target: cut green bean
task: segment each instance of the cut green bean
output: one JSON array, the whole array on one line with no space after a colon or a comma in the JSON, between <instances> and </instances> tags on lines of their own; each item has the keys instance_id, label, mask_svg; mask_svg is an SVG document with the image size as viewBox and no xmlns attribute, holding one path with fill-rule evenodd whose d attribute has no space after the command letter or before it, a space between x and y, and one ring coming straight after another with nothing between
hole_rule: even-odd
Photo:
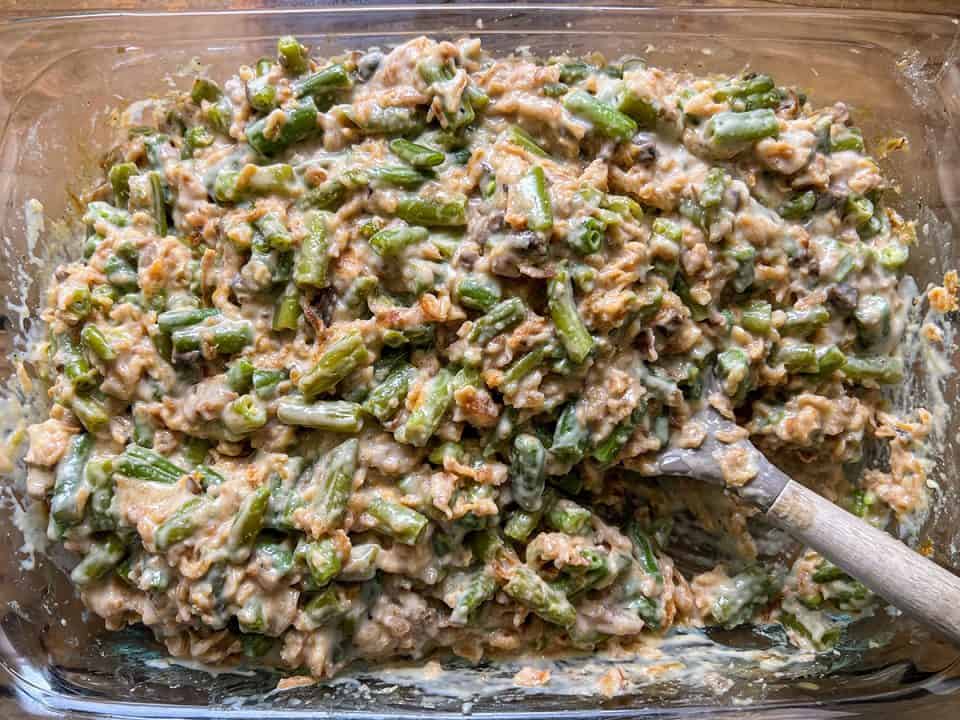
<instances>
[{"instance_id":1,"label":"cut green bean","mask_svg":"<svg viewBox=\"0 0 960 720\"><path fill-rule=\"evenodd\" d=\"M410 196L402 198L398 201L396 212L397 216L411 225L419 225L429 227L456 227L466 225L466 198L462 196L446 200L425 198L418 196Z\"/></svg>"},{"instance_id":2,"label":"cut green bean","mask_svg":"<svg viewBox=\"0 0 960 720\"><path fill-rule=\"evenodd\" d=\"M351 332L329 344L314 367L300 378L297 387L308 401L323 393L332 389L342 380L368 360L368 354L362 336L357 332Z\"/></svg>"},{"instance_id":3,"label":"cut green bean","mask_svg":"<svg viewBox=\"0 0 960 720\"><path fill-rule=\"evenodd\" d=\"M553 228L553 214L550 196L545 175L543 168L538 165L533 167L519 183L517 189L522 203L526 210L527 222L528 229L538 232L547 232Z\"/></svg>"},{"instance_id":4,"label":"cut green bean","mask_svg":"<svg viewBox=\"0 0 960 720\"><path fill-rule=\"evenodd\" d=\"M389 227L379 231L370 238L369 243L379 255L383 256L400 254L407 247L424 242L429 236L428 230L424 227L405 225Z\"/></svg>"},{"instance_id":5,"label":"cut green bean","mask_svg":"<svg viewBox=\"0 0 960 720\"><path fill-rule=\"evenodd\" d=\"M366 513L375 519L374 530L390 537L403 544L410 545L415 545L429 522L425 516L405 506L385 500L380 497L375 497L367 504Z\"/></svg>"},{"instance_id":6,"label":"cut green bean","mask_svg":"<svg viewBox=\"0 0 960 720\"><path fill-rule=\"evenodd\" d=\"M514 438L511 455L510 471L511 493L513 498L522 509L531 512L540 510L545 484L545 474L546 452L541 442L535 435L521 434Z\"/></svg>"},{"instance_id":7,"label":"cut green bean","mask_svg":"<svg viewBox=\"0 0 960 720\"><path fill-rule=\"evenodd\" d=\"M65 455L58 464L55 475L53 492L50 502L51 517L62 527L68 527L82 522L86 497L85 468L93 448L93 438L87 434L80 434L73 437Z\"/></svg>"},{"instance_id":8,"label":"cut green bean","mask_svg":"<svg viewBox=\"0 0 960 720\"><path fill-rule=\"evenodd\" d=\"M561 341L571 359L576 363L583 363L593 350L595 343L580 315L575 302L569 272L566 267L561 267L550 281L548 288L548 308Z\"/></svg>"},{"instance_id":9,"label":"cut green bean","mask_svg":"<svg viewBox=\"0 0 960 720\"><path fill-rule=\"evenodd\" d=\"M526 308L522 300L518 298L510 298L495 305L483 316L476 321L468 337L470 341L479 345L486 345L492 339L518 324L526 314Z\"/></svg>"},{"instance_id":10,"label":"cut green bean","mask_svg":"<svg viewBox=\"0 0 960 720\"><path fill-rule=\"evenodd\" d=\"M174 545L187 540L197 532L206 518L207 500L202 497L194 497L184 503L155 530L153 541L156 548L159 552L164 552Z\"/></svg>"},{"instance_id":11,"label":"cut green bean","mask_svg":"<svg viewBox=\"0 0 960 720\"><path fill-rule=\"evenodd\" d=\"M588 121L596 132L601 135L619 141L627 141L635 135L638 129L637 124L632 118L584 91L576 90L566 95L563 106L571 113Z\"/></svg>"},{"instance_id":12,"label":"cut green bean","mask_svg":"<svg viewBox=\"0 0 960 720\"><path fill-rule=\"evenodd\" d=\"M308 404L293 398L282 398L277 405L277 419L284 424L342 433L356 433L362 428L362 409L359 404L345 401L324 401Z\"/></svg>"},{"instance_id":13,"label":"cut green bean","mask_svg":"<svg viewBox=\"0 0 960 720\"><path fill-rule=\"evenodd\" d=\"M103 539L93 542L83 559L73 570L70 576L72 581L81 587L89 585L100 579L119 565L127 553L127 546L119 536L111 533Z\"/></svg>"},{"instance_id":14,"label":"cut green bean","mask_svg":"<svg viewBox=\"0 0 960 720\"><path fill-rule=\"evenodd\" d=\"M436 376L432 379L422 396L422 402L410 415L404 424L397 429L395 436L398 441L421 447L425 445L437 430L452 402L454 390L453 385L454 373L445 367L440 369Z\"/></svg>"},{"instance_id":15,"label":"cut green bean","mask_svg":"<svg viewBox=\"0 0 960 720\"><path fill-rule=\"evenodd\" d=\"M708 142L719 147L724 148L758 141L766 137L776 136L779 132L779 120L773 111L769 109L758 109L747 112L721 112L712 116L705 126L705 136Z\"/></svg>"},{"instance_id":16,"label":"cut green bean","mask_svg":"<svg viewBox=\"0 0 960 720\"><path fill-rule=\"evenodd\" d=\"M533 570L525 565L519 565L510 569L509 577L503 589L506 594L529 609L544 620L562 627L571 627L576 621L577 612L564 593L550 586Z\"/></svg>"},{"instance_id":17,"label":"cut green bean","mask_svg":"<svg viewBox=\"0 0 960 720\"><path fill-rule=\"evenodd\" d=\"M428 168L440 165L444 162L445 156L443 152L402 138L398 138L391 141L389 145L392 152L398 157L416 168Z\"/></svg>"},{"instance_id":18,"label":"cut green bean","mask_svg":"<svg viewBox=\"0 0 960 720\"><path fill-rule=\"evenodd\" d=\"M399 410L407 395L410 384L416 376L416 371L409 363L403 362L398 365L381 383L374 388L363 403L363 410L376 418L381 422L385 422L394 416Z\"/></svg>"}]
</instances>

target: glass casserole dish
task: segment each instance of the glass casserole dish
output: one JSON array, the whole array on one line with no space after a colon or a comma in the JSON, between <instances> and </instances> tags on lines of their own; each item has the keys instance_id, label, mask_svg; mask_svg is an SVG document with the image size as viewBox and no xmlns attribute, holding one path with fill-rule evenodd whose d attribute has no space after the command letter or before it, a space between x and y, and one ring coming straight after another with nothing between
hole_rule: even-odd
<instances>
[{"instance_id":1,"label":"glass casserole dish","mask_svg":"<svg viewBox=\"0 0 960 720\"><path fill-rule=\"evenodd\" d=\"M550 6L423 6L171 15L117 14L19 21L2 26L0 180L6 200L2 220L3 378L11 378L32 326L51 270L63 257L60 218L76 216L75 197L90 181L113 132L110 113L118 105L162 90L163 77L186 88L194 57L220 77L248 59L269 51L277 36L293 32L322 56L349 48L391 45L422 33L438 38L481 37L488 51L500 55L526 45L536 55L602 53L610 58L641 51L652 65L701 73L763 69L785 84L800 86L820 105L842 99L852 104L869 140L906 134L910 147L883 160L886 173L902 182L895 206L918 221L921 243L908 268L923 287L959 263L949 224L959 207L955 192L956 22L944 16L819 10L751 10L748 24L737 10ZM555 675L566 679L534 692L514 687L510 679L520 664L445 667L437 679L407 668L374 675L351 673L330 685L268 695L277 679L268 673L207 674L203 669L169 664L144 632L107 633L85 613L55 558L22 551L35 541L17 496L23 484L17 464L5 505L3 663L21 702L63 713L177 717L232 712L239 714L431 715L492 713L522 717L545 713L602 715L681 714L697 708L737 708L748 717L765 717L776 708L845 703L850 714L949 712L959 701L947 693L959 677L956 652L909 622L883 613L856 627L855 637L842 651L791 664L769 676L763 663L768 642L747 633L715 635L716 646L698 632L679 637L675 655L639 663L627 692L609 700L597 697L583 680L596 671L588 658L565 661ZM949 499L956 497L957 423L951 418L945 450L932 473L943 493L921 539L930 539L938 560L954 568L957 520ZM14 378L5 399L6 433L15 427L23 395ZM920 405L939 401L923 395L927 385L914 381L898 391ZM685 676L662 664L680 657L697 670ZM940 402L954 403L957 383L951 380Z\"/></svg>"}]
</instances>

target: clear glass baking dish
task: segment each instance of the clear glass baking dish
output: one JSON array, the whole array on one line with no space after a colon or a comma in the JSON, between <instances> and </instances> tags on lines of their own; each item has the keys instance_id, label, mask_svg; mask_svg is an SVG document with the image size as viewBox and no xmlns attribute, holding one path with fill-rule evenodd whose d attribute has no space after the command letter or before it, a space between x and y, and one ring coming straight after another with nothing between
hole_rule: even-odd
<instances>
[{"instance_id":1,"label":"clear glass baking dish","mask_svg":"<svg viewBox=\"0 0 960 720\"><path fill-rule=\"evenodd\" d=\"M72 251L60 241L76 214L76 195L88 185L113 137L111 111L120 104L188 83L194 57L219 78L251 58L269 52L278 34L294 33L322 55L347 48L391 45L421 33L439 37L480 36L488 50L501 54L525 45L538 55L600 51L608 57L642 53L654 65L697 72L761 69L806 91L817 105L846 100L871 141L906 134L910 145L882 161L888 174L901 182L896 203L905 215L919 219L920 245L909 268L923 287L960 262L950 223L960 215L960 78L958 20L931 14L807 9L608 7L582 2L572 5L434 5L267 10L223 13L100 14L8 22L0 26L0 199L0 437L7 446L30 398L15 378L27 338L38 330L37 311L53 265ZM560 681L535 691L514 687L509 679L518 666L444 664L442 671L423 674L414 666L378 673L358 671L335 683L270 694L277 677L265 672L211 673L201 668L168 664L144 632L108 633L84 611L60 568L64 559L25 552L22 463L14 462L0 502L0 667L24 713L61 716L162 717L450 717L488 715L500 717L671 717L725 711L742 718L859 717L882 718L957 717L960 705L960 654L909 622L884 612L861 626L842 651L817 658L799 658L773 674L763 638L743 632L708 639L698 632L680 637L672 655L633 666L625 660L601 662L599 668L622 667L634 681L615 698L597 696L590 679L598 663L576 658L553 667ZM960 534L958 413L953 413L932 476L940 486L938 507L921 533L943 565L959 568ZM914 378L898 391L907 402L957 404L957 380L948 381L943 399L925 396L926 384ZM675 660L699 671L685 674L662 663ZM947 359L960 369L960 353Z\"/></svg>"}]
</instances>

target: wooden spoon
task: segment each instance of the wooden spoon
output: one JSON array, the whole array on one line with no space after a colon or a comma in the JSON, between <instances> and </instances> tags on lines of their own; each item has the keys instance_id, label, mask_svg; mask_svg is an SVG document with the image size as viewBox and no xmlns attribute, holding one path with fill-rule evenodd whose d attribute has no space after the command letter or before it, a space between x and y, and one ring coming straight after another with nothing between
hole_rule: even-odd
<instances>
[{"instance_id":1,"label":"wooden spoon","mask_svg":"<svg viewBox=\"0 0 960 720\"><path fill-rule=\"evenodd\" d=\"M704 425L706 437L700 447L693 449L670 447L657 457L656 469L660 475L692 478L728 488L763 511L771 522L805 545L810 547L875 593L914 619L939 631L960 647L960 578L911 549L888 534L839 507L789 477L775 466L746 438L743 430L704 402L704 407L691 419ZM742 438L726 444L717 436L727 439Z\"/></svg>"}]
</instances>

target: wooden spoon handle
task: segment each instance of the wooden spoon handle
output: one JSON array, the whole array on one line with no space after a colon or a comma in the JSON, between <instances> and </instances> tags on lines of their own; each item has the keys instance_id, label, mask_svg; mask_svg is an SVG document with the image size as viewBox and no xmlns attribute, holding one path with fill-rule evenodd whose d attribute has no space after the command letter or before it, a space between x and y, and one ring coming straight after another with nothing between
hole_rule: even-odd
<instances>
[{"instance_id":1,"label":"wooden spoon handle","mask_svg":"<svg viewBox=\"0 0 960 720\"><path fill-rule=\"evenodd\" d=\"M960 578L909 548L886 533L872 526L791 479L766 513L769 519L795 538L806 544L890 603L915 619L939 631L960 647Z\"/></svg>"}]
</instances>

